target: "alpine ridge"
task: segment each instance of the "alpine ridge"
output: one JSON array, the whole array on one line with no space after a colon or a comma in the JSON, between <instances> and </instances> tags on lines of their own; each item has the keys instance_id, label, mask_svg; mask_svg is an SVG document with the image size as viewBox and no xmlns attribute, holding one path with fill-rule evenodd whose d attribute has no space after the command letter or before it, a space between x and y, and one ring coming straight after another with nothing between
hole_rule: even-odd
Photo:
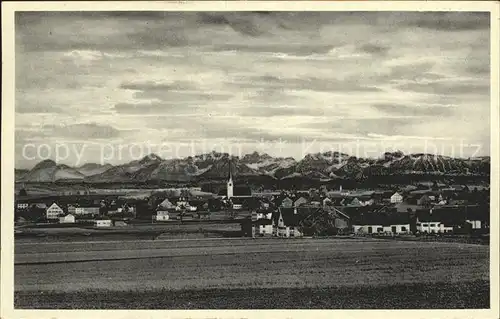
<instances>
[{"instance_id":1,"label":"alpine ridge","mask_svg":"<svg viewBox=\"0 0 500 319\"><path fill-rule=\"evenodd\" d=\"M490 156L465 159L445 156L420 153L416 154L404 154L400 151L394 152L387 152L376 158L360 158L343 153L331 152L308 154L301 160L297 161L293 158L273 157L268 154L255 152L240 157L214 151L210 153L176 159L163 159L154 153L140 159L121 165L87 163L79 167L73 168L63 164L58 164L51 160L44 160L28 171L17 170L16 181L29 182L81 181L107 183L162 181L188 181L218 179L226 179L228 170L228 163L231 163L231 170L235 177L264 177L279 180L299 177L315 180L350 179L358 180L370 176L421 174L451 176L472 176L476 175L489 176L490 170Z\"/></svg>"}]
</instances>

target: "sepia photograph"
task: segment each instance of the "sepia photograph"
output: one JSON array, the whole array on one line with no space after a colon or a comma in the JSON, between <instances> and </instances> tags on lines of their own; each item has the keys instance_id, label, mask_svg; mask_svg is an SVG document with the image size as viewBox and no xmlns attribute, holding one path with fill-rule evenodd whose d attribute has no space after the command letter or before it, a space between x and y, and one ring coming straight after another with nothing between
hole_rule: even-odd
<instances>
[{"instance_id":1,"label":"sepia photograph","mask_svg":"<svg viewBox=\"0 0 500 319\"><path fill-rule=\"evenodd\" d=\"M2 232L12 231L12 243L2 240L2 252L13 256L7 261L2 253L2 267L11 262L11 275L13 309L78 310L309 309L338 310L453 309L490 310L498 282L492 267L491 237L498 227L498 144L498 105L493 104L499 83L492 84L493 45L498 45L498 38L492 37L493 22L498 29L498 10L420 10L340 10L306 10L250 6L252 10L218 1L215 6L142 9L137 2L134 10L92 8L26 9L12 11L12 51L11 70L12 104L3 103L2 114L10 107L11 120L1 120L12 128L10 153L2 149L2 174L9 169L9 204L2 193Z\"/></svg>"}]
</instances>

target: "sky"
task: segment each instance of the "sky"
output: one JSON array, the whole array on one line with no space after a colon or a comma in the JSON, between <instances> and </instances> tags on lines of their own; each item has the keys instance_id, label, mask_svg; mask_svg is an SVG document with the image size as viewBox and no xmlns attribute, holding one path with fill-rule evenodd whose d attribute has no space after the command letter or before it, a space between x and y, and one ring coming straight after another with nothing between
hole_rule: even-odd
<instances>
[{"instance_id":1,"label":"sky","mask_svg":"<svg viewBox=\"0 0 500 319\"><path fill-rule=\"evenodd\" d=\"M61 163L78 166L88 162L119 164L153 153L165 158L181 157L215 151L241 155L255 151L275 156L301 158L307 153L337 151L363 157L376 157L386 151L421 152L462 157L489 155L490 133L490 27L489 13L450 12L69 12L16 12L16 96L15 115L16 168L29 168L41 160L49 158Z\"/></svg>"}]
</instances>

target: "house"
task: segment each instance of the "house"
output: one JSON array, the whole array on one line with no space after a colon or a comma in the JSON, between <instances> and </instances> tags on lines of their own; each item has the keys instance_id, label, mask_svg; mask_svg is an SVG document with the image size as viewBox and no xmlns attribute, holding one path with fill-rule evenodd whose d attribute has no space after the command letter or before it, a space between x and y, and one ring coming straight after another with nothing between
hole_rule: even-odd
<instances>
[{"instance_id":1,"label":"house","mask_svg":"<svg viewBox=\"0 0 500 319\"><path fill-rule=\"evenodd\" d=\"M123 227L127 226L127 223L125 221L117 220L115 221L114 222L114 226L119 227Z\"/></svg>"},{"instance_id":2,"label":"house","mask_svg":"<svg viewBox=\"0 0 500 319\"><path fill-rule=\"evenodd\" d=\"M261 209L265 209L266 210L270 208L270 203L266 201L262 200L260 202L260 207Z\"/></svg>"},{"instance_id":3,"label":"house","mask_svg":"<svg viewBox=\"0 0 500 319\"><path fill-rule=\"evenodd\" d=\"M262 219L266 219L271 220L272 216L272 214L273 213L262 210L255 210L257 211L252 211L251 216L252 221L256 221Z\"/></svg>"},{"instance_id":4,"label":"house","mask_svg":"<svg viewBox=\"0 0 500 319\"><path fill-rule=\"evenodd\" d=\"M371 199L367 200L363 202L360 203L364 206L370 206L375 204L375 200L374 199Z\"/></svg>"},{"instance_id":5,"label":"house","mask_svg":"<svg viewBox=\"0 0 500 319\"><path fill-rule=\"evenodd\" d=\"M99 219L94 221L94 226L97 227L111 227L112 225L112 221L109 219Z\"/></svg>"},{"instance_id":6,"label":"house","mask_svg":"<svg viewBox=\"0 0 500 319\"><path fill-rule=\"evenodd\" d=\"M466 222L471 224L473 230L478 229L484 229L488 227L490 220L490 212L489 205L471 205L464 207Z\"/></svg>"},{"instance_id":7,"label":"house","mask_svg":"<svg viewBox=\"0 0 500 319\"><path fill-rule=\"evenodd\" d=\"M347 205L355 207L360 207L365 205L362 205L362 204L358 198L355 198Z\"/></svg>"},{"instance_id":8,"label":"house","mask_svg":"<svg viewBox=\"0 0 500 319\"><path fill-rule=\"evenodd\" d=\"M51 220L56 220L60 217L58 216L64 215L64 211L63 210L60 206L55 203L54 202L51 206L46 209L46 219Z\"/></svg>"},{"instance_id":9,"label":"house","mask_svg":"<svg viewBox=\"0 0 500 319\"><path fill-rule=\"evenodd\" d=\"M31 208L39 209L43 209L45 210L47 209L47 205L44 203L35 203L31 205Z\"/></svg>"},{"instance_id":10,"label":"house","mask_svg":"<svg viewBox=\"0 0 500 319\"><path fill-rule=\"evenodd\" d=\"M427 210L428 211L430 209L419 205L415 205L407 203L407 202L404 201L393 206L397 213L415 212L423 210Z\"/></svg>"},{"instance_id":11,"label":"house","mask_svg":"<svg viewBox=\"0 0 500 319\"><path fill-rule=\"evenodd\" d=\"M445 200L441 200L437 202L436 205L447 205L447 201Z\"/></svg>"},{"instance_id":12,"label":"house","mask_svg":"<svg viewBox=\"0 0 500 319\"><path fill-rule=\"evenodd\" d=\"M397 234L406 234L411 232L411 220L409 214L393 213L374 212L358 216L352 223L352 229L355 234L372 234L376 233Z\"/></svg>"},{"instance_id":13,"label":"house","mask_svg":"<svg viewBox=\"0 0 500 319\"><path fill-rule=\"evenodd\" d=\"M323 207L324 207L328 206L333 205L333 201L330 198L326 197L325 199L324 197L323 203Z\"/></svg>"},{"instance_id":14,"label":"house","mask_svg":"<svg viewBox=\"0 0 500 319\"><path fill-rule=\"evenodd\" d=\"M72 205L73 204L69 204L67 207L67 210L69 214L76 215L76 206Z\"/></svg>"},{"instance_id":15,"label":"house","mask_svg":"<svg viewBox=\"0 0 500 319\"><path fill-rule=\"evenodd\" d=\"M302 205L304 205L308 203L308 200L304 197L302 196L300 197L296 200L295 201L293 205L296 207L298 207Z\"/></svg>"},{"instance_id":16,"label":"house","mask_svg":"<svg viewBox=\"0 0 500 319\"><path fill-rule=\"evenodd\" d=\"M72 214L68 214L65 216L59 217L59 223L75 223L75 216Z\"/></svg>"},{"instance_id":17,"label":"house","mask_svg":"<svg viewBox=\"0 0 500 319\"><path fill-rule=\"evenodd\" d=\"M168 221L170 218L170 212L166 210L159 210L156 212L155 219L157 221Z\"/></svg>"},{"instance_id":18,"label":"house","mask_svg":"<svg viewBox=\"0 0 500 319\"><path fill-rule=\"evenodd\" d=\"M435 218L431 218L433 219L418 220L416 224L416 228L418 232L423 233L446 233L451 232L453 231L453 227L449 226L445 226L445 225Z\"/></svg>"},{"instance_id":19,"label":"house","mask_svg":"<svg viewBox=\"0 0 500 319\"><path fill-rule=\"evenodd\" d=\"M448 205L461 206L467 205L468 203L468 201L464 199L451 199L450 201L449 199Z\"/></svg>"},{"instance_id":20,"label":"house","mask_svg":"<svg viewBox=\"0 0 500 319\"><path fill-rule=\"evenodd\" d=\"M384 228L382 224L376 224L371 223L369 224L366 222L359 222L361 223L354 224L352 225L352 229L353 233L358 234L366 234L383 233Z\"/></svg>"},{"instance_id":21,"label":"house","mask_svg":"<svg viewBox=\"0 0 500 319\"><path fill-rule=\"evenodd\" d=\"M334 218L334 225L337 230L341 230L342 231L348 229L350 222L350 217L340 210L334 207L330 206L324 208L325 212L327 213L329 218Z\"/></svg>"},{"instance_id":22,"label":"house","mask_svg":"<svg viewBox=\"0 0 500 319\"><path fill-rule=\"evenodd\" d=\"M18 202L17 205L17 209L19 210L23 210L28 209L29 205L29 203L25 202Z\"/></svg>"},{"instance_id":23,"label":"house","mask_svg":"<svg viewBox=\"0 0 500 319\"><path fill-rule=\"evenodd\" d=\"M197 207L196 206L192 206L185 198L181 198L177 201L175 209L177 211L182 211L184 210L189 212L193 212L197 211Z\"/></svg>"},{"instance_id":24,"label":"house","mask_svg":"<svg viewBox=\"0 0 500 319\"><path fill-rule=\"evenodd\" d=\"M209 220L211 217L211 215L209 211L198 211L196 214L198 219L202 219Z\"/></svg>"},{"instance_id":25,"label":"house","mask_svg":"<svg viewBox=\"0 0 500 319\"><path fill-rule=\"evenodd\" d=\"M439 194L438 198L436 200L436 205L445 205L447 204L447 200L444 198L442 194Z\"/></svg>"},{"instance_id":26,"label":"house","mask_svg":"<svg viewBox=\"0 0 500 319\"><path fill-rule=\"evenodd\" d=\"M390 202L393 203L401 203L403 200L403 196L397 192L393 194L390 198Z\"/></svg>"},{"instance_id":27,"label":"house","mask_svg":"<svg viewBox=\"0 0 500 319\"><path fill-rule=\"evenodd\" d=\"M318 194L315 194L310 197L310 205L316 207L321 207L323 203L322 197Z\"/></svg>"},{"instance_id":28,"label":"house","mask_svg":"<svg viewBox=\"0 0 500 319\"><path fill-rule=\"evenodd\" d=\"M273 232L273 236L280 237L301 237L304 235L299 228L299 223L300 219L298 214L295 214L295 209L288 207L280 207L275 213L272 220Z\"/></svg>"},{"instance_id":29,"label":"house","mask_svg":"<svg viewBox=\"0 0 500 319\"><path fill-rule=\"evenodd\" d=\"M466 186L465 185L453 184L455 185L451 185L450 188L456 191L464 191L466 190Z\"/></svg>"},{"instance_id":30,"label":"house","mask_svg":"<svg viewBox=\"0 0 500 319\"><path fill-rule=\"evenodd\" d=\"M285 208L289 208L293 207L293 202L291 198L287 197L283 199L281 203L281 207Z\"/></svg>"},{"instance_id":31,"label":"house","mask_svg":"<svg viewBox=\"0 0 500 319\"><path fill-rule=\"evenodd\" d=\"M470 224L473 230L474 229L482 229L481 220L471 220L467 219L466 222Z\"/></svg>"},{"instance_id":32,"label":"house","mask_svg":"<svg viewBox=\"0 0 500 319\"><path fill-rule=\"evenodd\" d=\"M417 213L416 228L417 232L424 233L447 233L453 231L453 227L449 222L447 226L444 220L442 214L433 214L433 210L427 211L429 212L424 211Z\"/></svg>"},{"instance_id":33,"label":"house","mask_svg":"<svg viewBox=\"0 0 500 319\"><path fill-rule=\"evenodd\" d=\"M425 194L417 200L417 205L423 206L427 206L431 205L432 200L430 196L426 194Z\"/></svg>"},{"instance_id":34,"label":"house","mask_svg":"<svg viewBox=\"0 0 500 319\"><path fill-rule=\"evenodd\" d=\"M89 206L87 207L75 207L74 210L74 214L78 216L87 216L92 215L90 216L95 216L99 215L100 211L100 207L98 206Z\"/></svg>"},{"instance_id":35,"label":"house","mask_svg":"<svg viewBox=\"0 0 500 319\"><path fill-rule=\"evenodd\" d=\"M271 220L267 219L259 219L259 220L252 222L252 237L263 236L272 236L273 232L273 224Z\"/></svg>"}]
</instances>

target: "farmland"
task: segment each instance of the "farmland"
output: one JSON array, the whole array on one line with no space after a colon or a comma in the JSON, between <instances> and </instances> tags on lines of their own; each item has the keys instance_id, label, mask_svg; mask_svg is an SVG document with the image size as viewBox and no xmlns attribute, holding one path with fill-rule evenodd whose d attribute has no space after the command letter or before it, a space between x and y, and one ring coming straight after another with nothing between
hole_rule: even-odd
<instances>
[{"instance_id":1,"label":"farmland","mask_svg":"<svg viewBox=\"0 0 500 319\"><path fill-rule=\"evenodd\" d=\"M177 221L152 224L145 223L135 224L124 226L104 228L98 228L90 226L84 226L77 224L68 224L36 225L17 228L21 232L15 235L18 243L34 242L32 243L42 242L65 241L65 242L107 240L135 241L139 239L175 239L214 238L232 236L241 236L241 225L235 221L189 221L181 223Z\"/></svg>"},{"instance_id":2,"label":"farmland","mask_svg":"<svg viewBox=\"0 0 500 319\"><path fill-rule=\"evenodd\" d=\"M262 239L161 240L149 241L53 242L34 245L28 242L15 244L15 296L16 308L175 308L179 309L196 308L433 308L487 308L489 304L489 254L487 246L453 243L392 241L369 239L294 239L296 240Z\"/></svg>"}]
</instances>

